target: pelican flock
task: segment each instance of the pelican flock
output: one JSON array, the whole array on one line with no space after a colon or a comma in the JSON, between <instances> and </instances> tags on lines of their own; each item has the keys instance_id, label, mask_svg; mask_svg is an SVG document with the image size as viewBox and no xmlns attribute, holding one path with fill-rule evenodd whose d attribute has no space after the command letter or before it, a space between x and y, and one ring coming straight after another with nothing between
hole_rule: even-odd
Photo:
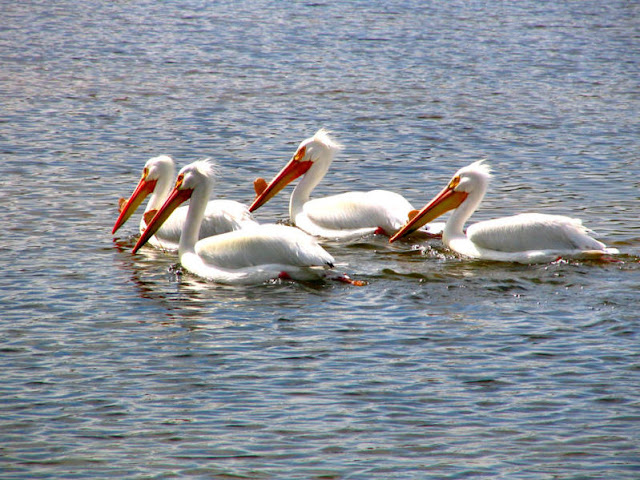
<instances>
[{"instance_id":1,"label":"pelican flock","mask_svg":"<svg viewBox=\"0 0 640 480\"><path fill-rule=\"evenodd\" d=\"M172 187L175 175L175 164L173 159L165 154L149 159L145 164L140 181L131 196L123 205L119 216L112 230L113 235L127 221L149 194L151 195L140 223L140 233L144 232L149 221L167 198ZM230 200L211 200L206 206L200 231L199 238L206 237L257 225L246 205ZM177 251L181 233L186 220L187 208L181 207L176 210L149 241L152 246L171 251Z\"/></svg>"},{"instance_id":2,"label":"pelican flock","mask_svg":"<svg viewBox=\"0 0 640 480\"><path fill-rule=\"evenodd\" d=\"M237 230L212 236L198 240L198 236L214 181L214 171L211 163L203 159L188 165L180 171L174 188L164 203L150 221L133 249L134 254L150 239L181 203L190 200L179 243L178 254L181 265L190 272L202 278L215 282L233 284L251 284L279 278L299 280L313 280L329 278L326 271L334 267L334 259L316 240L299 229L283 225L259 225L254 228ZM335 279L349 281L348 277L342 276Z\"/></svg>"},{"instance_id":3,"label":"pelican flock","mask_svg":"<svg viewBox=\"0 0 640 480\"><path fill-rule=\"evenodd\" d=\"M583 226L581 220L565 216L536 213L527 213L480 222L471 225L464 234L463 228L466 222L481 203L487 190L490 177L489 167L481 160L458 170L446 187L398 231L388 241L393 242L407 235L424 224L440 216L450 210L454 210L445 225L442 241L444 245L463 256L478 259L524 263L533 263L553 261L561 257L571 258L580 257L599 257L606 254L619 253L616 249L608 248L601 242L589 236L590 231Z\"/></svg>"},{"instance_id":4,"label":"pelican flock","mask_svg":"<svg viewBox=\"0 0 640 480\"><path fill-rule=\"evenodd\" d=\"M257 197L248 209L253 212L272 198L287 185L298 177L302 178L291 194L289 208L290 220L292 224L312 235L324 238L346 240L376 233L391 235L407 221L414 208L404 197L396 193L384 190L375 190L364 192L349 192L311 200L310 194L326 174L336 154L342 147L331 138L326 130L320 129L314 136L301 142L292 158L268 185L261 178L255 181ZM435 235L439 233L440 227L424 228L425 233Z\"/></svg>"},{"instance_id":5,"label":"pelican flock","mask_svg":"<svg viewBox=\"0 0 640 480\"><path fill-rule=\"evenodd\" d=\"M432 237L441 232L443 245L464 258L531 264L566 258L598 258L619 252L592 237L579 219L558 215L527 213L475 223L465 230L465 224L480 205L487 191L491 174L485 161L475 162L457 171L446 187L418 212L402 195L383 190L345 193L312 200L309 195L326 174L336 154L342 148L321 128L314 136L302 142L291 159L269 184L261 178L255 181L256 198L250 207L231 200L210 200L215 178L214 164L207 160L196 161L181 169L172 189L175 162L165 154L146 161L140 181L127 201L123 200L120 214L112 230L113 234L126 222L147 196L151 195L140 223L140 237L133 249L134 254L148 242L154 247L178 251L178 258L185 270L208 281L229 284L254 284L276 279L308 280L335 279L358 286L366 283L332 273L335 262L333 257L319 242L323 239L346 240L376 233L389 235L390 244L418 231ZM257 223L250 214L298 177L302 178L291 194L289 210L292 226ZM432 223L435 219L452 210L446 223ZM189 206L180 206L188 200Z\"/></svg>"}]
</instances>

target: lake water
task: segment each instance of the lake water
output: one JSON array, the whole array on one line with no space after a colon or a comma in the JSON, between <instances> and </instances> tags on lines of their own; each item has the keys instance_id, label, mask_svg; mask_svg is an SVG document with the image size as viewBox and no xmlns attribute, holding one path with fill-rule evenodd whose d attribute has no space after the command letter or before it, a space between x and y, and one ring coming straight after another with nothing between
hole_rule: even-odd
<instances>
[{"instance_id":1,"label":"lake water","mask_svg":"<svg viewBox=\"0 0 640 480\"><path fill-rule=\"evenodd\" d=\"M1 478L450 479L630 479L640 477L640 358L638 312L640 296L640 6L633 1L499 2L371 1L333 2L81 2L4 2L0 41L0 163L3 213L1 304L0 463ZM178 270L176 256L148 249L132 257L139 216L112 237L118 198L130 194L148 157L170 153L180 165L209 156L221 169L214 195L250 203L255 176L272 177L291 156L299 142L324 126L345 146L315 195L381 188L402 193L418 208L440 190L458 168L484 157L494 168L492 186L474 221L529 211L574 215L622 253L612 262L561 262L532 266L467 261L454 256L437 241L389 244L382 236L326 245L344 271L369 285L276 283L244 288L207 284ZM255 213L260 222L287 221L290 188Z\"/></svg>"}]
</instances>

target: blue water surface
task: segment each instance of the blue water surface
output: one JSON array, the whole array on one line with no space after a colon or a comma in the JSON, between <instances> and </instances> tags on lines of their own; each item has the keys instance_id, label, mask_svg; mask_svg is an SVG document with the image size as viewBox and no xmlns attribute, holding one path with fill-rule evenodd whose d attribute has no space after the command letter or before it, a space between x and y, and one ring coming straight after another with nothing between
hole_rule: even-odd
<instances>
[{"instance_id":1,"label":"blue water surface","mask_svg":"<svg viewBox=\"0 0 640 480\"><path fill-rule=\"evenodd\" d=\"M640 296L640 28L638 3L627 1L498 2L372 1L322 2L208 1L51 1L4 2L0 36L0 165L3 213L0 344L0 469L2 478L448 479L631 479L640 476L640 373L638 311ZM138 216L112 237L119 198L130 194L148 157L170 153L180 165L209 156L220 166L214 196L250 203L254 177L272 177L293 154L297 144L324 126L345 146L314 195L383 188L399 192L419 208L441 189L458 168L484 157L495 172L491 188L473 221L530 211L577 216L620 256L605 262L572 261L530 266L463 260L435 240L390 244L381 236L325 244L343 272L368 283L364 288L339 283L305 284L280 281L246 288L208 284L179 270L176 256L149 248L134 256L130 253L138 234ZM288 221L288 189L255 213L260 222Z\"/></svg>"}]
</instances>

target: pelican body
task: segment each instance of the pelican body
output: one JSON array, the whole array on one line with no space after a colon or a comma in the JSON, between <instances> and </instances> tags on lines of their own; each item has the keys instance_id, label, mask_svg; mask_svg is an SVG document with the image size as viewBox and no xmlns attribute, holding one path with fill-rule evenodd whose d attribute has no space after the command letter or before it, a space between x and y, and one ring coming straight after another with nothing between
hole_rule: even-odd
<instances>
[{"instance_id":1,"label":"pelican body","mask_svg":"<svg viewBox=\"0 0 640 480\"><path fill-rule=\"evenodd\" d=\"M124 205L112 231L113 235L125 223L149 194L151 195L140 223L140 234L145 230L148 222L168 197L172 187L175 174L175 164L171 157L163 155L148 160L143 169L142 176L136 188ZM246 205L230 200L214 200L207 203L199 236L202 238L257 225ZM175 210L156 233L149 241L152 246L171 251L177 251L180 238L187 216L187 208L183 206Z\"/></svg>"},{"instance_id":2,"label":"pelican body","mask_svg":"<svg viewBox=\"0 0 640 480\"><path fill-rule=\"evenodd\" d=\"M376 190L365 192L350 192L322 198L310 200L310 194L326 174L336 154L342 147L334 141L324 129L320 129L314 136L302 142L289 162L274 178L268 185L263 179L257 179L255 183L257 197L248 209L253 212L273 197L295 179L302 176L301 180L292 192L289 208L290 221L299 228L312 235L325 238L346 240L374 233L383 233L389 235L396 231L406 222L413 207L404 197L393 192L382 190Z\"/></svg>"},{"instance_id":3,"label":"pelican body","mask_svg":"<svg viewBox=\"0 0 640 480\"><path fill-rule=\"evenodd\" d=\"M469 226L465 235L463 228L466 222L481 203L487 190L490 177L490 169L481 160L459 170L445 188L396 233L390 239L390 243L398 240L428 222L453 209L453 211L445 226L443 233L443 244L463 256L470 258L523 263L536 263L552 261L559 258L592 257L599 257L605 254L618 253L617 249L607 247L601 242L589 236L590 231L582 225L581 220L565 216L536 213L527 213L480 222Z\"/></svg>"},{"instance_id":4,"label":"pelican body","mask_svg":"<svg viewBox=\"0 0 640 480\"><path fill-rule=\"evenodd\" d=\"M180 262L186 270L209 281L230 284L254 284L277 278L289 278L299 280L311 280L324 278L326 269L333 268L334 258L311 237L298 229L281 225L259 225L254 228L238 230L198 240L198 235L207 207L207 202L213 186L214 174L212 164L205 160L192 163L180 171L175 186L167 199L154 216L133 249L134 254L152 237L180 204L190 198L190 202L179 243L178 251Z\"/></svg>"}]
</instances>

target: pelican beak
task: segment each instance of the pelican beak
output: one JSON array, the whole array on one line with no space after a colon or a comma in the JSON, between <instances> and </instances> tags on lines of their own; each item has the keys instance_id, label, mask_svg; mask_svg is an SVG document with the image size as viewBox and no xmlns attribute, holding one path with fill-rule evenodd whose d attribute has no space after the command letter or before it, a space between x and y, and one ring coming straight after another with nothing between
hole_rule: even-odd
<instances>
[{"instance_id":1,"label":"pelican beak","mask_svg":"<svg viewBox=\"0 0 640 480\"><path fill-rule=\"evenodd\" d=\"M304 156L305 151L304 147L298 150L294 156L289 162L266 187L255 185L257 196L249 209L250 213L257 209L272 198L292 181L306 173L313 164L312 160L301 160Z\"/></svg>"},{"instance_id":2,"label":"pelican beak","mask_svg":"<svg viewBox=\"0 0 640 480\"><path fill-rule=\"evenodd\" d=\"M390 238L389 242L391 243L411 233L447 212L456 208L467 198L468 192L455 191L450 185L445 188L437 195L421 210L412 215L407 223Z\"/></svg>"},{"instance_id":3,"label":"pelican beak","mask_svg":"<svg viewBox=\"0 0 640 480\"><path fill-rule=\"evenodd\" d=\"M135 254L157 231L179 205L189 199L193 193L193 189L179 189L178 183L167 199L154 216L148 223L146 228L133 249L132 253Z\"/></svg>"},{"instance_id":4,"label":"pelican beak","mask_svg":"<svg viewBox=\"0 0 640 480\"><path fill-rule=\"evenodd\" d=\"M146 181L147 173L146 168L136 188L130 197L122 207L118 218L113 228L112 233L113 235L123 225L136 210L147 196L152 193L156 186L157 180Z\"/></svg>"}]
</instances>

